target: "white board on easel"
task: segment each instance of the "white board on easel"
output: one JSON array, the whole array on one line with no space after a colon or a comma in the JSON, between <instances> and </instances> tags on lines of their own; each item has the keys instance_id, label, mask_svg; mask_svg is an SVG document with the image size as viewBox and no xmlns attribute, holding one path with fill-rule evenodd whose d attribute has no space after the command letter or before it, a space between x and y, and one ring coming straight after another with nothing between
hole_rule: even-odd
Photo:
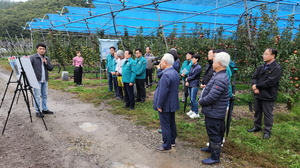
<instances>
[{"instance_id":1,"label":"white board on easel","mask_svg":"<svg viewBox=\"0 0 300 168\"><path fill-rule=\"evenodd\" d=\"M25 57L21 57L23 58L20 58L22 65L26 74L28 80L31 87L39 89L40 87L35 74L31 63L30 59Z\"/></svg>"}]
</instances>

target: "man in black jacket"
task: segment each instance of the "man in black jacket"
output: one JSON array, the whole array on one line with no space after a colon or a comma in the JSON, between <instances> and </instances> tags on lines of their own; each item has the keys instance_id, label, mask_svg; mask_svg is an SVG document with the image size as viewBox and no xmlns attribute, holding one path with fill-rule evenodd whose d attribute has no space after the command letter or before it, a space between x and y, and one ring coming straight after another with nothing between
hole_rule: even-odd
<instances>
[{"instance_id":1,"label":"man in black jacket","mask_svg":"<svg viewBox=\"0 0 300 168\"><path fill-rule=\"evenodd\" d=\"M213 64L213 60L215 53L213 49L211 49L208 53L208 58L207 56L208 62L206 65L205 73L203 77L202 78L201 84L200 86L203 90L204 88L209 81L211 77L212 77L214 72L212 64Z\"/></svg>"},{"instance_id":2,"label":"man in black jacket","mask_svg":"<svg viewBox=\"0 0 300 168\"><path fill-rule=\"evenodd\" d=\"M50 60L51 59L46 56L45 57L46 49L46 45L42 43L38 43L36 47L37 53L31 56L30 55L30 60L37 79L40 87L39 89L35 88L34 89L34 95L36 102L34 103L36 110L36 116L40 118L42 118L44 113L45 114L53 114L53 112L49 110L47 105L48 89L48 79L49 79L48 75L48 71L52 71L53 70L53 66ZM42 98L42 104L40 104L40 98Z\"/></svg>"},{"instance_id":3,"label":"man in black jacket","mask_svg":"<svg viewBox=\"0 0 300 168\"><path fill-rule=\"evenodd\" d=\"M282 75L282 70L279 64L275 59L277 55L277 50L273 48L267 48L263 55L263 60L265 63L259 66L254 74L253 74L251 83L253 91L255 95L255 99L254 101L255 105L254 126L252 129L246 130L249 132L256 132L261 131L262 121L262 113L264 113L264 125L265 125L263 138L269 140L270 136L273 123L273 107L277 97L278 89L279 85L279 81Z\"/></svg>"}]
</instances>

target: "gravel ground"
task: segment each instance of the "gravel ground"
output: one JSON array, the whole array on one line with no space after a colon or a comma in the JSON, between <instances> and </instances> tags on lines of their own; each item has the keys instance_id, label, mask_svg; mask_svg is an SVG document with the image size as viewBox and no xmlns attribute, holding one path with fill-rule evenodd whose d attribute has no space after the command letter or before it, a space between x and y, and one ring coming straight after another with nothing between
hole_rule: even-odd
<instances>
[{"instance_id":1,"label":"gravel ground","mask_svg":"<svg viewBox=\"0 0 300 168\"><path fill-rule=\"evenodd\" d=\"M107 111L108 106L104 102L98 107L88 103L84 103L75 98L76 95L49 89L48 107L55 112L53 115L45 115L44 120L49 130L46 130L41 118L35 118L34 107L30 107L33 121L30 123L30 116L22 95L18 98L18 103L14 102L4 134L0 136L1 141L0 148L0 167L4 168L21 167L72 167L81 168L85 167L94 168L126 168L184 168L207 167L201 164L201 160L207 158L209 155L197 149L189 147L186 142L177 141L176 145L170 153L161 153L155 152L155 148L160 145L161 135L155 130L149 130L142 126L135 125L130 121L126 120L124 116L114 115ZM0 129L2 132L16 86L16 83L11 83L0 110ZM2 100L9 76L10 72L0 68L0 96ZM221 164L209 167L230 167L230 161L226 160L226 156L222 154Z\"/></svg>"}]
</instances>

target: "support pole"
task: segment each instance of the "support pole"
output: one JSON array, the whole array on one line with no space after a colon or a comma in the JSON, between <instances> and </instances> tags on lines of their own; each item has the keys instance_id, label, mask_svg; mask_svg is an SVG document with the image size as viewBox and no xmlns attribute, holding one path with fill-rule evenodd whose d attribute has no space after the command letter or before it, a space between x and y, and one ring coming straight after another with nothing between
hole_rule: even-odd
<instances>
[{"instance_id":1,"label":"support pole","mask_svg":"<svg viewBox=\"0 0 300 168\"><path fill-rule=\"evenodd\" d=\"M154 1L156 0L153 0L153 1L156 11L159 22L160 27L158 28L162 30L163 37L166 47L167 50L169 50L169 49L165 35L164 30L164 28L161 21L160 16L158 9L158 4Z\"/></svg>"},{"instance_id":2,"label":"support pole","mask_svg":"<svg viewBox=\"0 0 300 168\"><path fill-rule=\"evenodd\" d=\"M248 37L251 45L252 45L251 42L252 44L252 39L250 29L250 22L249 24L250 17L248 13L248 9L247 0L244 0L245 12L246 16L246 20L248 33Z\"/></svg>"},{"instance_id":3,"label":"support pole","mask_svg":"<svg viewBox=\"0 0 300 168\"><path fill-rule=\"evenodd\" d=\"M112 18L114 30L116 36L121 42L122 47L125 51L125 48L122 40L118 34L117 31L116 26L116 22L115 18L116 14L115 16L114 13L111 6L110 6ZM123 6L123 10L125 7L126 6Z\"/></svg>"}]
</instances>

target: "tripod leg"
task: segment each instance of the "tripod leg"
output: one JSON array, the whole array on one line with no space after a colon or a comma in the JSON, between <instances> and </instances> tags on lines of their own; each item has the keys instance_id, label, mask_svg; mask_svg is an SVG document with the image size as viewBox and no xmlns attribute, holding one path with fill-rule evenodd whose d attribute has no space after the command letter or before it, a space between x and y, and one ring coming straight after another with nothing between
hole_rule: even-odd
<instances>
[{"instance_id":1,"label":"tripod leg","mask_svg":"<svg viewBox=\"0 0 300 168\"><path fill-rule=\"evenodd\" d=\"M16 102L17 105L18 103L18 102L21 92L19 92ZM21 85L21 87L22 87L22 86ZM22 88L21 89L22 91Z\"/></svg>"},{"instance_id":2,"label":"tripod leg","mask_svg":"<svg viewBox=\"0 0 300 168\"><path fill-rule=\"evenodd\" d=\"M32 122L32 117L30 109L29 100L26 86L24 86L24 90L21 84L21 89L24 99L25 102L28 109L29 114L31 122ZM20 93L19 94L20 96Z\"/></svg>"},{"instance_id":3,"label":"tripod leg","mask_svg":"<svg viewBox=\"0 0 300 168\"><path fill-rule=\"evenodd\" d=\"M12 70L10 75L9 80L6 87L3 97L1 101L0 108L1 109L5 96L6 95L9 84L10 83L13 72L13 70Z\"/></svg>"},{"instance_id":4,"label":"tripod leg","mask_svg":"<svg viewBox=\"0 0 300 168\"><path fill-rule=\"evenodd\" d=\"M8 120L8 119L10 115L13 104L16 97L17 91L20 89L18 89L21 84L21 83L19 80L18 82L15 92L14 90L14 95L10 106L6 120L4 126L2 133L3 136Z\"/></svg>"},{"instance_id":5,"label":"tripod leg","mask_svg":"<svg viewBox=\"0 0 300 168\"><path fill-rule=\"evenodd\" d=\"M37 102L34 96L32 89L29 90L32 96L35 103L36 105L37 103ZM44 117L42 117L42 120L44 124L46 130L48 130L46 124L44 120ZM41 111L39 107L37 107L40 114L43 116Z\"/></svg>"}]
</instances>

